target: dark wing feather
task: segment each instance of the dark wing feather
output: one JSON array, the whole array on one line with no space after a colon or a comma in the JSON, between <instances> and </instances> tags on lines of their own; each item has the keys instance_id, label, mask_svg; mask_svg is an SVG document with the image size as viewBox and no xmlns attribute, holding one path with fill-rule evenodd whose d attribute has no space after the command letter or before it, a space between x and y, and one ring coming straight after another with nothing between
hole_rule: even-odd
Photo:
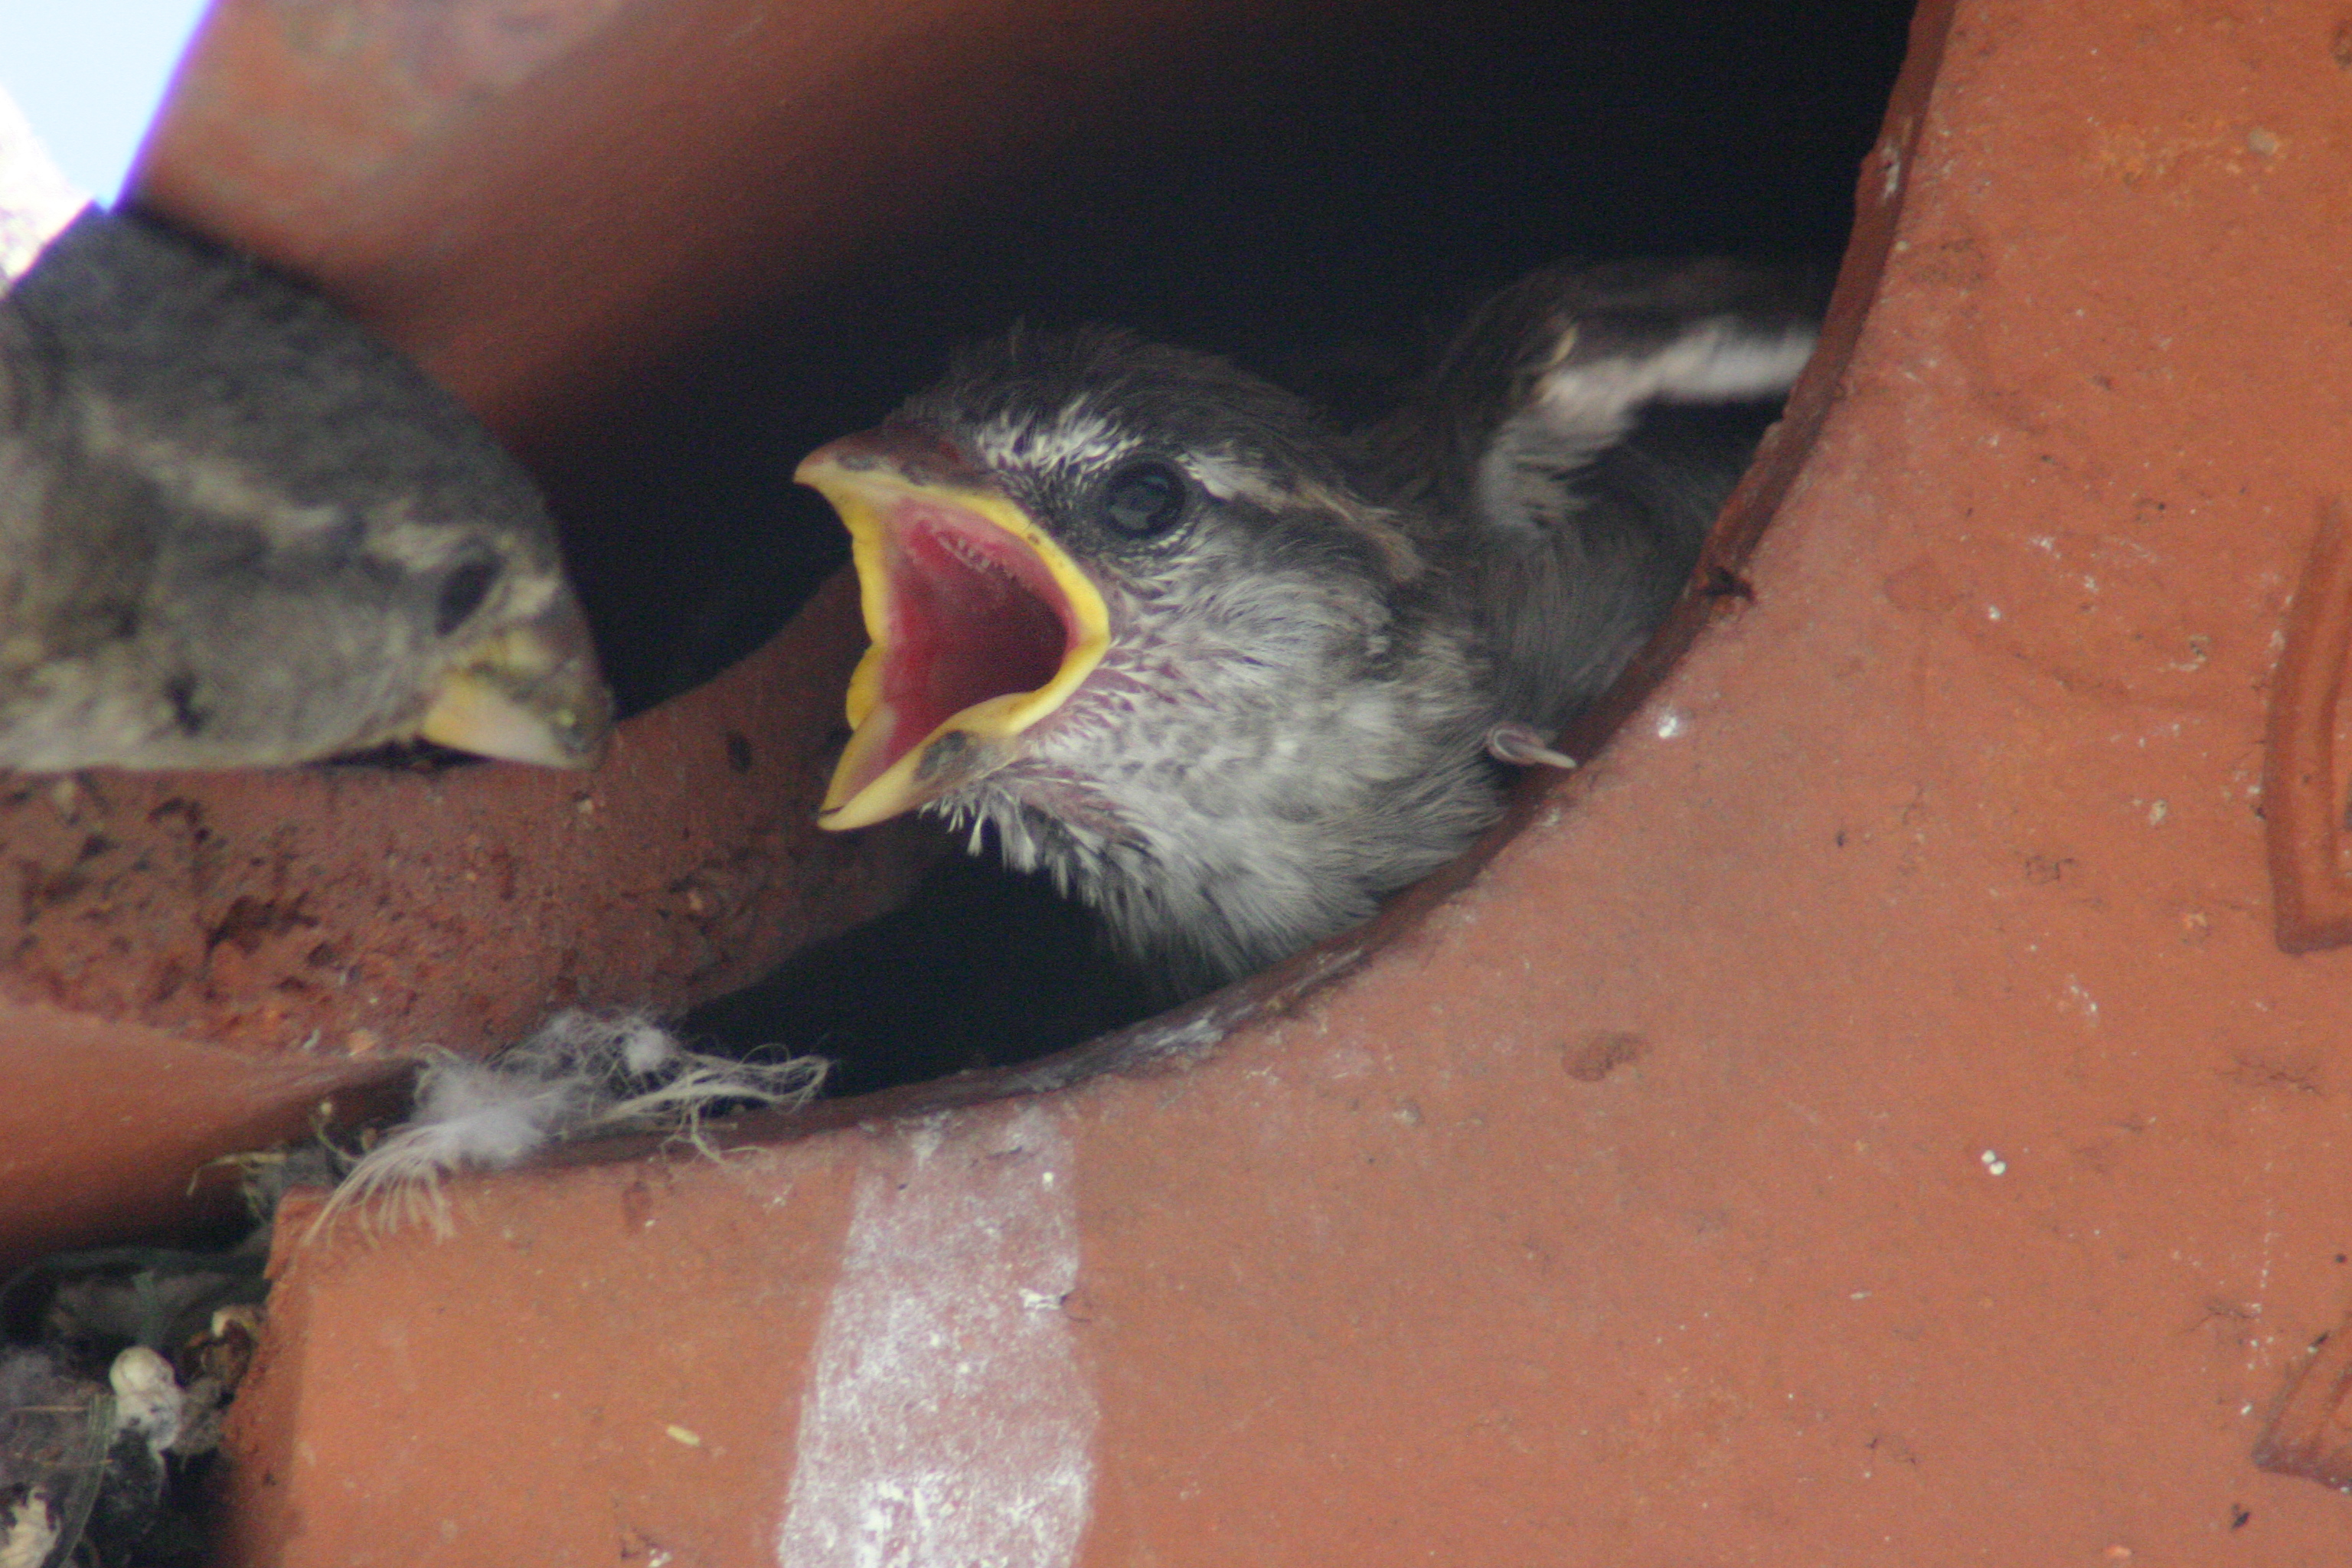
<instances>
[{"instance_id":1,"label":"dark wing feather","mask_svg":"<svg viewBox=\"0 0 2352 1568\"><path fill-rule=\"evenodd\" d=\"M1708 530L1811 351L1829 273L1815 266L1766 267L1707 260L1566 266L1536 273L1487 301L1456 337L1417 396L1371 438L1392 481L1433 531L1433 551L1472 584L1497 662L1498 707L1507 719L1553 733L1614 679L1682 590Z\"/></svg>"}]
</instances>

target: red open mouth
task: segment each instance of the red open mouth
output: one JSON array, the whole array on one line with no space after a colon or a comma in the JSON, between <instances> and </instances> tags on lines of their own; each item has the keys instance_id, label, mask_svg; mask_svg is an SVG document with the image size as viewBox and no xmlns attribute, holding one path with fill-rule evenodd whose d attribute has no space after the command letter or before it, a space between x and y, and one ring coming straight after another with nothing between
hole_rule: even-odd
<instances>
[{"instance_id":1,"label":"red open mouth","mask_svg":"<svg viewBox=\"0 0 2352 1568\"><path fill-rule=\"evenodd\" d=\"M937 502L903 501L889 520L889 635L882 644L881 702L894 712L894 735L867 763L877 777L948 720L992 698L1034 691L1053 681L1078 633L1066 596L1038 558L1001 529Z\"/></svg>"},{"instance_id":2,"label":"red open mouth","mask_svg":"<svg viewBox=\"0 0 2352 1568\"><path fill-rule=\"evenodd\" d=\"M852 679L845 706L856 731L835 773L820 821L832 828L864 826L920 805L1013 757L1013 739L1058 708L1098 662L1108 641L1106 608L1099 591L1055 542L982 475L959 471L950 482L909 475L892 441L878 435L837 441L803 462L799 476L828 496L851 533L871 647Z\"/></svg>"}]
</instances>

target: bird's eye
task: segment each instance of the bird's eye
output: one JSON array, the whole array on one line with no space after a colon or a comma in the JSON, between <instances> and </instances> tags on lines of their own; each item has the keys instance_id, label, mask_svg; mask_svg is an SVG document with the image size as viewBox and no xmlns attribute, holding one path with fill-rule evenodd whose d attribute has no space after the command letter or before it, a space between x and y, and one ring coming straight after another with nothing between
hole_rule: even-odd
<instances>
[{"instance_id":1,"label":"bird's eye","mask_svg":"<svg viewBox=\"0 0 2352 1568\"><path fill-rule=\"evenodd\" d=\"M436 634L446 637L463 625L483 604L501 571L499 562L476 556L461 562L449 572L441 587L436 607Z\"/></svg>"},{"instance_id":2,"label":"bird's eye","mask_svg":"<svg viewBox=\"0 0 2352 1568\"><path fill-rule=\"evenodd\" d=\"M1171 531L1182 518L1189 492L1185 476L1171 463L1156 459L1141 459L1126 465L1113 472L1103 488L1100 508L1101 521L1108 529L1127 538L1140 540L1155 538Z\"/></svg>"}]
</instances>

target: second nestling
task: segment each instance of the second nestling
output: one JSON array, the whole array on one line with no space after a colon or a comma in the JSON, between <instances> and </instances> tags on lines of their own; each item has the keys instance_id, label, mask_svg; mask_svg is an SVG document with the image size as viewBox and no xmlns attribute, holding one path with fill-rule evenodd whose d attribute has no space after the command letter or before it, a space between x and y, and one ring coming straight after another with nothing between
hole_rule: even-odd
<instances>
[{"instance_id":1,"label":"second nestling","mask_svg":"<svg viewBox=\"0 0 2352 1568\"><path fill-rule=\"evenodd\" d=\"M509 759L577 766L590 760L610 720L585 622L562 574L554 530L531 481L447 392L322 300L242 258L194 242L142 218L86 209L0 299L0 766L28 769L211 767L289 763L412 738Z\"/></svg>"},{"instance_id":2,"label":"second nestling","mask_svg":"<svg viewBox=\"0 0 2352 1568\"><path fill-rule=\"evenodd\" d=\"M1173 996L1226 983L1365 918L1380 899L1454 857L1500 816L1507 764L1562 763L1549 740L1619 674L1684 587L1708 528L1811 352L1825 279L1819 271L1706 261L1554 268L1523 280L1482 307L1400 412L1368 431L1340 432L1299 399L1220 360L1108 331L1015 334L973 350L877 428L830 443L800 467L849 528L872 645L847 695L851 738L820 820L846 830L920 807L993 839L1014 868L1041 868L1102 914L1116 946Z\"/></svg>"}]
</instances>

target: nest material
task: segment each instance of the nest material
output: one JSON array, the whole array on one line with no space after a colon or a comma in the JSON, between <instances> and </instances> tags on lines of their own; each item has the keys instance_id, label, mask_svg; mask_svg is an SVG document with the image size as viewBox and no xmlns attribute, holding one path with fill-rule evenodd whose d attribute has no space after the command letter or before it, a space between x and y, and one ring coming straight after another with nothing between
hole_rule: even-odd
<instances>
[{"instance_id":1,"label":"nest material","mask_svg":"<svg viewBox=\"0 0 2352 1568\"><path fill-rule=\"evenodd\" d=\"M816 1093L829 1064L818 1058L793 1058L767 1064L691 1053L669 1032L641 1015L603 1016L574 1010L557 1015L519 1044L488 1063L439 1054L422 1070L412 1117L383 1137L352 1165L313 1224L311 1235L346 1209L358 1208L373 1222L429 1223L438 1236L451 1229L443 1180L460 1170L506 1168L555 1144L596 1136L650 1133L682 1139L709 1152L702 1128L711 1115L747 1108L798 1108Z\"/></svg>"}]
</instances>

